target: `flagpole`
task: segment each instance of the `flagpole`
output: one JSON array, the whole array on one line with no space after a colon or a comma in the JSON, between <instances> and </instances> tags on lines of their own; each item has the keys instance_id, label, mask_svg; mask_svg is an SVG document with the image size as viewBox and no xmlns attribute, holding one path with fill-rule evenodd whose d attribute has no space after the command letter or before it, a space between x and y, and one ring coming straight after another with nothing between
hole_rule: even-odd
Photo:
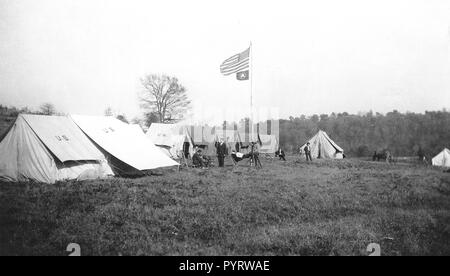
<instances>
[{"instance_id":1,"label":"flagpole","mask_svg":"<svg viewBox=\"0 0 450 276\"><path fill-rule=\"evenodd\" d=\"M250 139L253 140L254 127L253 124L253 98L252 94L253 86L253 58L252 47L252 43L250 40L250 50L249 54L250 58L250 116L251 130L251 134ZM252 140L251 142L253 142Z\"/></svg>"}]
</instances>

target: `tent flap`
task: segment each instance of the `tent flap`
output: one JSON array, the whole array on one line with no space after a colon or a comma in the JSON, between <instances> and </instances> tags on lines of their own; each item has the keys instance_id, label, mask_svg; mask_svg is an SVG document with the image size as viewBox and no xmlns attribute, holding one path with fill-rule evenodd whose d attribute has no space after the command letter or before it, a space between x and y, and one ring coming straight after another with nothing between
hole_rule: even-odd
<instances>
[{"instance_id":1,"label":"tent flap","mask_svg":"<svg viewBox=\"0 0 450 276\"><path fill-rule=\"evenodd\" d=\"M76 179L83 175L85 179L104 177L113 173L102 153L90 142L76 125L65 117L57 116L19 115L12 127L0 144L0 179L8 181L32 181L48 183L71 179ZM70 140L62 146L57 142L53 141L55 133L63 133ZM77 159L69 161L62 161L59 159ZM88 149L78 149L83 146ZM94 158L93 160L86 160Z\"/></svg>"},{"instance_id":2,"label":"tent flap","mask_svg":"<svg viewBox=\"0 0 450 276\"><path fill-rule=\"evenodd\" d=\"M83 130L86 135L92 139L95 143L109 154L138 170L145 170L178 165L179 164L167 156L156 147L145 135L129 125L112 117L93 116L71 115L74 122Z\"/></svg>"},{"instance_id":3,"label":"tent flap","mask_svg":"<svg viewBox=\"0 0 450 276\"><path fill-rule=\"evenodd\" d=\"M70 118L62 116L23 115L22 116L23 118L39 138L54 155L62 162L68 161L89 160L100 160L104 158L99 150L95 147Z\"/></svg>"}]
</instances>

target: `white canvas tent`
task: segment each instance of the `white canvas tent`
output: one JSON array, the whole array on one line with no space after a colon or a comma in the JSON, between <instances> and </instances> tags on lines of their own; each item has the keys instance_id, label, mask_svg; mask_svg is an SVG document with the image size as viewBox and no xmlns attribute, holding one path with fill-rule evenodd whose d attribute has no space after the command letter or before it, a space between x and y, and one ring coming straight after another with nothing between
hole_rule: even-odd
<instances>
[{"instance_id":1,"label":"white canvas tent","mask_svg":"<svg viewBox=\"0 0 450 276\"><path fill-rule=\"evenodd\" d=\"M114 174L108 164L104 155L82 132L70 118L62 116L19 115L7 134L3 138L0 143L0 179L8 181L32 181L50 183L63 180L74 179L82 179L102 177Z\"/></svg>"},{"instance_id":2,"label":"white canvas tent","mask_svg":"<svg viewBox=\"0 0 450 276\"><path fill-rule=\"evenodd\" d=\"M312 158L322 158L339 159L343 159L344 150L340 147L328 136L326 132L319 130L317 134L311 138L308 142L310 143L311 150L311 154ZM301 146L302 151L306 145L306 143Z\"/></svg>"},{"instance_id":3,"label":"white canvas tent","mask_svg":"<svg viewBox=\"0 0 450 276\"><path fill-rule=\"evenodd\" d=\"M216 128L214 133L215 141L219 141L221 139L226 143L228 148L230 152L234 150L243 153L247 153L251 150L250 143L256 143L256 150L260 151L262 146L262 142L259 134L255 133L252 135L247 132L239 132L238 130L226 129Z\"/></svg>"},{"instance_id":4,"label":"white canvas tent","mask_svg":"<svg viewBox=\"0 0 450 276\"><path fill-rule=\"evenodd\" d=\"M142 134L145 133L139 124L129 124L130 128L138 133Z\"/></svg>"},{"instance_id":5,"label":"white canvas tent","mask_svg":"<svg viewBox=\"0 0 450 276\"><path fill-rule=\"evenodd\" d=\"M215 155L216 151L215 147L215 143L214 128L208 126L192 125L186 125L183 129L190 142L191 147L190 152L192 157L193 153L194 153L193 148L197 147L197 148L201 149L204 155Z\"/></svg>"},{"instance_id":6,"label":"white canvas tent","mask_svg":"<svg viewBox=\"0 0 450 276\"><path fill-rule=\"evenodd\" d=\"M215 142L221 141L222 139L227 146L229 153L231 153L231 151L238 151L242 143L239 133L237 130L224 129L216 128L214 134L214 138Z\"/></svg>"},{"instance_id":7,"label":"white canvas tent","mask_svg":"<svg viewBox=\"0 0 450 276\"><path fill-rule=\"evenodd\" d=\"M171 124L152 123L146 134L149 139L156 145L167 155L175 159L180 158L182 153L185 152L191 156L193 155L195 146L201 149L204 155L215 155L215 148L214 144L215 140L214 132L214 128L206 126L193 125Z\"/></svg>"},{"instance_id":8,"label":"white canvas tent","mask_svg":"<svg viewBox=\"0 0 450 276\"><path fill-rule=\"evenodd\" d=\"M259 135L256 131L252 134L248 132L240 132L239 134L240 142L241 140L240 147L240 152L245 153L249 153L251 150L251 143L254 143L254 150L259 152L262 153L266 153L261 151L262 146L262 142L260 138L260 133Z\"/></svg>"},{"instance_id":9,"label":"white canvas tent","mask_svg":"<svg viewBox=\"0 0 450 276\"><path fill-rule=\"evenodd\" d=\"M188 145L190 150L191 144L186 135L172 135L170 138L170 146L168 147L161 147L162 150L167 152L167 155L172 158L177 159L181 158L183 153L183 149L187 142Z\"/></svg>"},{"instance_id":10,"label":"white canvas tent","mask_svg":"<svg viewBox=\"0 0 450 276\"><path fill-rule=\"evenodd\" d=\"M252 134L248 132L239 132L239 137L242 143L247 144L251 143L252 142L256 143L260 143L259 134L256 132L255 132Z\"/></svg>"},{"instance_id":11,"label":"white canvas tent","mask_svg":"<svg viewBox=\"0 0 450 276\"><path fill-rule=\"evenodd\" d=\"M146 134L148 138L150 138L153 143L158 146L172 146L172 136L176 135L180 135L182 134L180 126L174 124L152 123L149 128Z\"/></svg>"},{"instance_id":12,"label":"white canvas tent","mask_svg":"<svg viewBox=\"0 0 450 276\"><path fill-rule=\"evenodd\" d=\"M104 151L113 158L110 163L114 170L126 173L131 169L123 165L126 165L139 171L178 165L178 163L168 157L161 152L145 135L129 125L112 117L71 115L71 117L84 133Z\"/></svg>"},{"instance_id":13,"label":"white canvas tent","mask_svg":"<svg viewBox=\"0 0 450 276\"><path fill-rule=\"evenodd\" d=\"M186 142L189 146L189 151L192 147L191 142L187 133L182 126L174 124L152 123L146 134L147 138L149 138L163 153L172 158L176 159L181 158L182 153Z\"/></svg>"},{"instance_id":14,"label":"white canvas tent","mask_svg":"<svg viewBox=\"0 0 450 276\"><path fill-rule=\"evenodd\" d=\"M261 145L258 152L268 154L273 154L277 151L279 146L278 143L277 137L274 135L266 135L260 134L259 136L261 143Z\"/></svg>"},{"instance_id":15,"label":"white canvas tent","mask_svg":"<svg viewBox=\"0 0 450 276\"><path fill-rule=\"evenodd\" d=\"M432 164L433 166L450 167L450 150L446 148L444 150L439 153L439 154L432 158Z\"/></svg>"}]
</instances>

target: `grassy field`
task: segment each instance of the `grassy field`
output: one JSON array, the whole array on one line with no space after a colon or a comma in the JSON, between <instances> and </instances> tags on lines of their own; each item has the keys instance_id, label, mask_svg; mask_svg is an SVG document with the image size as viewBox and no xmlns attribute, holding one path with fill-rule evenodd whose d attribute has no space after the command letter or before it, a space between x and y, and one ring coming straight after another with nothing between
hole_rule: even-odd
<instances>
[{"instance_id":1,"label":"grassy field","mask_svg":"<svg viewBox=\"0 0 450 276\"><path fill-rule=\"evenodd\" d=\"M82 255L367 255L366 248L369 243L380 243L382 255L450 255L450 174L439 169L411 164L387 164L348 159L337 161L316 160L311 165L290 156L287 162L263 159L264 170L257 170L243 166L237 168L185 169L179 172L174 169L161 170L162 175L133 179L114 178L105 180L59 183L54 185L0 183L0 255L67 255L66 245L73 242L80 244Z\"/></svg>"}]
</instances>

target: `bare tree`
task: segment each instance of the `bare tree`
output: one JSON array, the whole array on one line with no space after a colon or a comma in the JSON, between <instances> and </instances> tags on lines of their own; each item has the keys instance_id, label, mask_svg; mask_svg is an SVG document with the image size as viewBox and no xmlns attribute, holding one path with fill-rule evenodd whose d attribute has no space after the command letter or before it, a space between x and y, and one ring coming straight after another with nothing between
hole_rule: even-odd
<instances>
[{"instance_id":1,"label":"bare tree","mask_svg":"<svg viewBox=\"0 0 450 276\"><path fill-rule=\"evenodd\" d=\"M165 75L150 74L141 79L141 83L144 88L140 97L141 106L145 111L145 115L156 114L160 123L164 123L179 120L183 118L183 114L190 108L190 101L188 98L185 87L180 84L177 78Z\"/></svg>"},{"instance_id":2,"label":"bare tree","mask_svg":"<svg viewBox=\"0 0 450 276\"><path fill-rule=\"evenodd\" d=\"M43 103L40 107L40 113L44 115L52 115L56 113L56 111L55 107L52 103L46 102L48 103Z\"/></svg>"}]
</instances>

